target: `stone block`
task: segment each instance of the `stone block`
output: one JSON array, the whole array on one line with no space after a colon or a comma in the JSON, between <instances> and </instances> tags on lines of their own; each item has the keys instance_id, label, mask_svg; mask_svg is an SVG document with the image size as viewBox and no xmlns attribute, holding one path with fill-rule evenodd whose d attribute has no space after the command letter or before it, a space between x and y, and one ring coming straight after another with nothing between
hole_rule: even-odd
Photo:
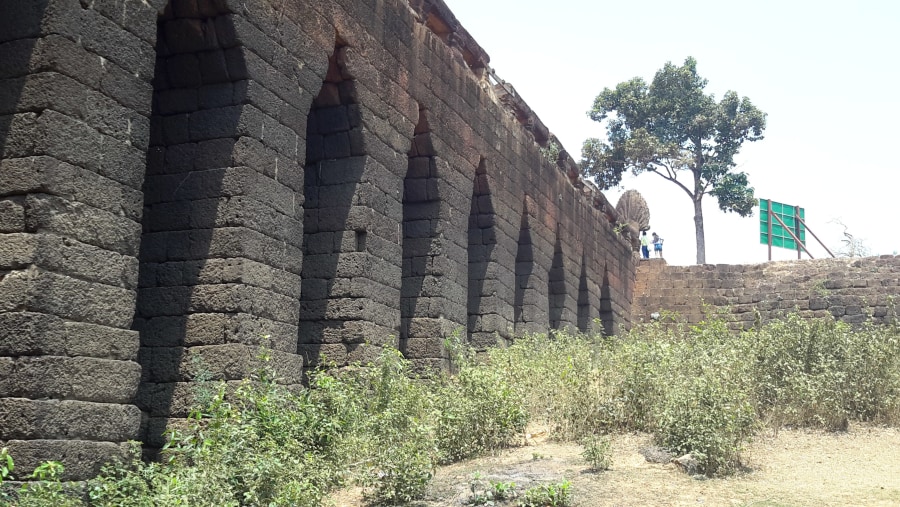
<instances>
[{"instance_id":1,"label":"stone block","mask_svg":"<svg viewBox=\"0 0 900 507\"><path fill-rule=\"evenodd\" d=\"M136 256L140 239L140 224L126 218L76 202L45 194L29 194L27 200L26 226L28 230L53 233L74 238L83 243L127 255Z\"/></svg>"},{"instance_id":2,"label":"stone block","mask_svg":"<svg viewBox=\"0 0 900 507\"><path fill-rule=\"evenodd\" d=\"M130 403L136 392L141 368L136 362L83 357L41 356L10 358L0 365L0 397L27 398L52 398L107 403Z\"/></svg>"},{"instance_id":3,"label":"stone block","mask_svg":"<svg viewBox=\"0 0 900 507\"><path fill-rule=\"evenodd\" d=\"M87 402L71 400L34 400L22 398L0 398L0 419L4 422L0 429L0 440L24 440L49 439L102 441L121 442L138 438L138 432L140 425L140 411L135 405Z\"/></svg>"},{"instance_id":4,"label":"stone block","mask_svg":"<svg viewBox=\"0 0 900 507\"><path fill-rule=\"evenodd\" d=\"M132 361L136 361L139 342L139 337L136 331L121 329L81 322L64 322L64 327L66 339L66 354L75 357L80 356Z\"/></svg>"},{"instance_id":5,"label":"stone block","mask_svg":"<svg viewBox=\"0 0 900 507\"><path fill-rule=\"evenodd\" d=\"M157 114L166 115L181 113L187 113L196 111L202 103L199 99L197 88L174 88L172 89L159 91L156 96L157 104Z\"/></svg>"},{"instance_id":6,"label":"stone block","mask_svg":"<svg viewBox=\"0 0 900 507\"><path fill-rule=\"evenodd\" d=\"M136 400L138 406L152 418L165 417L175 417L186 418L199 404L205 398L215 393L219 386L218 381L178 382L160 383L142 382ZM161 440L160 447L166 440Z\"/></svg>"},{"instance_id":7,"label":"stone block","mask_svg":"<svg viewBox=\"0 0 900 507\"><path fill-rule=\"evenodd\" d=\"M25 198L22 196L13 196L0 199L0 233L8 233L21 232L25 231L26 226L25 217L26 213L25 206Z\"/></svg>"},{"instance_id":8,"label":"stone block","mask_svg":"<svg viewBox=\"0 0 900 507\"><path fill-rule=\"evenodd\" d=\"M20 477L27 477L38 465L51 460L60 460L66 469L61 478L64 481L73 481L86 480L97 476L105 463L126 459L128 448L126 444L72 439L62 440L38 439L40 440L11 440L4 443L4 447L8 448L10 455L15 456L16 475Z\"/></svg>"},{"instance_id":9,"label":"stone block","mask_svg":"<svg viewBox=\"0 0 900 507\"><path fill-rule=\"evenodd\" d=\"M191 422L182 415L178 414L171 418L165 417L151 417L147 418L143 421L141 433L144 444L151 449L145 449L145 453L150 457L154 456L152 449L160 449L170 441L166 431L185 431L190 428Z\"/></svg>"},{"instance_id":10,"label":"stone block","mask_svg":"<svg viewBox=\"0 0 900 507\"><path fill-rule=\"evenodd\" d=\"M411 337L400 343L406 357L411 359L428 358L443 358L446 354L442 344L443 338L439 335L434 335L421 338L417 337Z\"/></svg>"},{"instance_id":11,"label":"stone block","mask_svg":"<svg viewBox=\"0 0 900 507\"><path fill-rule=\"evenodd\" d=\"M12 312L0 314L0 356L38 356L42 355L63 356L79 356L123 360L135 360L137 351L138 336L135 331L113 328L85 323L65 321L55 316L30 312Z\"/></svg>"},{"instance_id":12,"label":"stone block","mask_svg":"<svg viewBox=\"0 0 900 507\"><path fill-rule=\"evenodd\" d=\"M241 380L251 373L254 362L255 349L239 344L221 344L219 345L195 346L190 348L180 347L160 347L142 348L140 352L140 361L143 368L142 377L143 382L157 383L188 382L200 379L211 380Z\"/></svg>"},{"instance_id":13,"label":"stone block","mask_svg":"<svg viewBox=\"0 0 900 507\"><path fill-rule=\"evenodd\" d=\"M154 36L148 32L146 41L124 29L97 10L83 8L79 3L68 0L55 0L50 3L42 21L43 31L60 34L72 40L78 41L89 51L114 62L130 72L149 80L153 74L153 57L155 53L150 41ZM143 23L149 23L148 30L153 30L153 22L147 19Z\"/></svg>"},{"instance_id":14,"label":"stone block","mask_svg":"<svg viewBox=\"0 0 900 507\"><path fill-rule=\"evenodd\" d=\"M8 234L0 246L0 267L5 266L10 269L17 269L32 264L48 271L128 289L135 289L137 285L137 258L125 256L71 239L52 234Z\"/></svg>"},{"instance_id":15,"label":"stone block","mask_svg":"<svg viewBox=\"0 0 900 507\"><path fill-rule=\"evenodd\" d=\"M199 102L198 104L201 109L210 109L221 108L239 104L240 102L235 96L233 83L225 82L223 83L207 84L199 89Z\"/></svg>"},{"instance_id":16,"label":"stone block","mask_svg":"<svg viewBox=\"0 0 900 507\"><path fill-rule=\"evenodd\" d=\"M228 74L228 62L225 57L225 52L221 50L216 50L199 53L198 57L200 64L200 80L205 85L220 83L227 83L232 79Z\"/></svg>"},{"instance_id":17,"label":"stone block","mask_svg":"<svg viewBox=\"0 0 900 507\"><path fill-rule=\"evenodd\" d=\"M49 155L55 158L90 170L136 189L141 185L145 160L143 152L123 141L103 135L86 123L48 109L38 117L32 113L21 115L14 115L11 125L11 135L6 135L0 132L0 137L6 137L6 141L4 155L8 158L27 157L37 155Z\"/></svg>"},{"instance_id":18,"label":"stone block","mask_svg":"<svg viewBox=\"0 0 900 507\"><path fill-rule=\"evenodd\" d=\"M233 47L225 50L224 54L226 62L228 74L231 80L235 81L247 79L250 77L250 73L247 67L245 59L248 50L243 47Z\"/></svg>"},{"instance_id":19,"label":"stone block","mask_svg":"<svg viewBox=\"0 0 900 507\"><path fill-rule=\"evenodd\" d=\"M27 270L12 271L0 280L0 311L31 311L41 313L48 313L72 320L99 324L113 327L126 328L130 326L135 300L134 291L87 281L46 271L33 267Z\"/></svg>"},{"instance_id":20,"label":"stone block","mask_svg":"<svg viewBox=\"0 0 900 507\"><path fill-rule=\"evenodd\" d=\"M17 39L23 39L34 38L41 34L41 20L47 7L47 2L30 2L22 4L15 4L15 9L12 4L5 4L0 11L0 42L14 41Z\"/></svg>"},{"instance_id":21,"label":"stone block","mask_svg":"<svg viewBox=\"0 0 900 507\"><path fill-rule=\"evenodd\" d=\"M41 72L20 79L0 81L0 96L6 86L15 86L15 91L21 94L18 100L12 102L20 110L29 110L38 111L50 109L84 122L103 134L132 143L144 149L149 141L149 122L147 118L99 92L95 91L89 86L63 74L52 72Z\"/></svg>"},{"instance_id":22,"label":"stone block","mask_svg":"<svg viewBox=\"0 0 900 507\"><path fill-rule=\"evenodd\" d=\"M62 319L51 315L29 312L6 312L0 314L0 356L11 357L37 355L66 355L67 344Z\"/></svg>"},{"instance_id":23,"label":"stone block","mask_svg":"<svg viewBox=\"0 0 900 507\"><path fill-rule=\"evenodd\" d=\"M141 218L142 197L140 191L116 182L98 174L46 156L0 160L0 195L5 194L42 193L65 197L115 214L122 215L136 222Z\"/></svg>"},{"instance_id":24,"label":"stone block","mask_svg":"<svg viewBox=\"0 0 900 507\"><path fill-rule=\"evenodd\" d=\"M335 343L331 344L299 344L298 351L302 357L307 368L314 368L323 365L328 365L333 364L337 366L342 366L348 364L348 358L347 345L340 343Z\"/></svg>"},{"instance_id":25,"label":"stone block","mask_svg":"<svg viewBox=\"0 0 900 507\"><path fill-rule=\"evenodd\" d=\"M162 31L167 49L174 54L193 53L214 50L219 47L216 32L215 20L209 19L197 19L182 18L169 20L163 23Z\"/></svg>"}]
</instances>

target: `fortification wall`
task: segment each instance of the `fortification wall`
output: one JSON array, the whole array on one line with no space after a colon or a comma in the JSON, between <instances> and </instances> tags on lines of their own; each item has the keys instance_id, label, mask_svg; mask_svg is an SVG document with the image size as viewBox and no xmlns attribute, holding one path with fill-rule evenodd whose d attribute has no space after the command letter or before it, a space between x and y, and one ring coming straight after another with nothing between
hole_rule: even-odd
<instances>
[{"instance_id":1,"label":"fortification wall","mask_svg":"<svg viewBox=\"0 0 900 507\"><path fill-rule=\"evenodd\" d=\"M338 364L367 359L382 344L396 345L423 367L444 365L443 338L459 329L476 347L487 347L521 332L567 327L589 330L596 317L610 334L629 324L635 264L629 243L614 232L615 212L602 195L579 182L570 156L548 159L550 132L511 87L491 75L487 57L439 0L337 0L274 2L263 0L39 0L0 3L0 445L9 447L21 476L42 459L62 459L70 479L89 477L130 438L158 445L163 428L187 414L195 379L240 380L256 367L256 346L265 341L285 382L296 383L325 356Z\"/></svg>"},{"instance_id":2,"label":"fortification wall","mask_svg":"<svg viewBox=\"0 0 900 507\"><path fill-rule=\"evenodd\" d=\"M776 262L748 265L724 265L668 266L663 259L641 260L637 273L632 317L635 322L649 321L653 313L665 311L677 312L684 321L695 325L704 318L704 304L709 311L721 310L732 329L747 329L757 323L782 318L787 312L795 312L805 318L833 317L842 321L855 324L866 322L881 323L894 316L893 305L900 302L900 256L886 256L851 259L843 258Z\"/></svg>"}]
</instances>

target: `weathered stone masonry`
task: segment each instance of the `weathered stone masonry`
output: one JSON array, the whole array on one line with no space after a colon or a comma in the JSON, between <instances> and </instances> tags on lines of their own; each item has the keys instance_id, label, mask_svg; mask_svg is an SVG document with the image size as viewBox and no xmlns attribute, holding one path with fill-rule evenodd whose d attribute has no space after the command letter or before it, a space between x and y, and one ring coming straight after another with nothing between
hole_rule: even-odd
<instances>
[{"instance_id":1,"label":"weathered stone masonry","mask_svg":"<svg viewBox=\"0 0 900 507\"><path fill-rule=\"evenodd\" d=\"M339 364L367 359L379 345L394 344L423 366L444 364L442 338L459 329L479 349L501 343L518 333L568 327L589 329L598 317L608 333L628 325L635 267L630 245L612 231L616 214L601 195L579 182L570 156L551 162L543 151L552 136L511 87L490 77L486 56L439 0L337 0L270 2L263 0L0 0L0 445L10 447L22 474L43 459L63 459L69 479L88 477L129 438L157 445L163 428L187 414L194 380L200 377L239 381L255 367L255 347L265 340L286 383L301 383L303 370L325 357Z\"/></svg>"},{"instance_id":2,"label":"weathered stone masonry","mask_svg":"<svg viewBox=\"0 0 900 507\"><path fill-rule=\"evenodd\" d=\"M704 312L719 311L733 330L747 329L757 324L782 318L788 313L796 313L803 318L831 317L852 324L868 322L879 324L897 317L897 307L900 303L900 256L885 256L854 259L841 258L778 262L748 265L723 265L669 266L662 260L643 261L638 268L634 295L633 318L636 322L649 321L653 313L665 310L677 313L683 322L695 324L706 318Z\"/></svg>"}]
</instances>

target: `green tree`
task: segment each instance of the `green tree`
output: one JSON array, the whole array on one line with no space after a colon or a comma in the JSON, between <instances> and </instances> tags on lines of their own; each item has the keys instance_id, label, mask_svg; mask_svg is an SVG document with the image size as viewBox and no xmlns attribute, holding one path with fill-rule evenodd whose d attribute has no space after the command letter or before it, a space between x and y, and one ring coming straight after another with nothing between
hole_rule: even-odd
<instances>
[{"instance_id":1,"label":"green tree","mask_svg":"<svg viewBox=\"0 0 900 507\"><path fill-rule=\"evenodd\" d=\"M604 190L620 185L625 170L637 175L644 172L652 172L673 183L683 190L693 201L698 264L705 264L705 243L702 203L703 195L714 194L722 211L734 212L743 217L751 216L757 201L745 173L735 171L734 157L744 142L762 140L766 122L766 114L754 106L747 97L740 98L735 91L728 91L718 103L714 96L703 93L708 81L697 74L695 59L689 56L681 67L667 62L649 85L640 76L619 84L613 89L606 88L597 96L588 114L594 121L607 122L608 142L593 138L585 140L582 151L582 170L586 176L594 178Z\"/></svg>"}]
</instances>

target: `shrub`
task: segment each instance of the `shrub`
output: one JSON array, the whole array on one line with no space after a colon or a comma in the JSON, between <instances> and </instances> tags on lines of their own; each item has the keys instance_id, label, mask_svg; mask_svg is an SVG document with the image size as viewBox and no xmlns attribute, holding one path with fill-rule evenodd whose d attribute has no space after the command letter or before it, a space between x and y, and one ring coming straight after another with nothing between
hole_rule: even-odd
<instances>
[{"instance_id":1,"label":"shrub","mask_svg":"<svg viewBox=\"0 0 900 507\"><path fill-rule=\"evenodd\" d=\"M609 469L612 464L612 456L610 440L608 436L600 436L592 435L582 440L583 449L582 456L588 463L593 471L604 471Z\"/></svg>"},{"instance_id":2,"label":"shrub","mask_svg":"<svg viewBox=\"0 0 900 507\"><path fill-rule=\"evenodd\" d=\"M708 475L729 473L740 465L740 455L743 445L753 433L756 419L751 404L743 393L722 382L713 376L702 375L691 379L687 379L670 389L659 411L656 439L663 447L677 454L692 454L699 464L699 471Z\"/></svg>"},{"instance_id":3,"label":"shrub","mask_svg":"<svg viewBox=\"0 0 900 507\"><path fill-rule=\"evenodd\" d=\"M849 419L897 424L898 398L900 394L900 342L896 328L889 326L867 326L854 330L847 324L828 319L809 321L792 314L782 321L774 322L755 332L746 334L745 338L754 342L756 394L760 413L776 428L783 425L800 426L816 426L833 430L844 429Z\"/></svg>"},{"instance_id":4,"label":"shrub","mask_svg":"<svg viewBox=\"0 0 900 507\"><path fill-rule=\"evenodd\" d=\"M551 335L530 335L517 339L509 348L490 349L488 362L485 366L502 375L512 391L520 400L530 422L549 427L555 436L562 439L574 439L603 430L614 424L617 418L610 407L597 401L609 398L605 393L606 385L602 380L601 352L604 346L604 338L555 332Z\"/></svg>"},{"instance_id":5,"label":"shrub","mask_svg":"<svg viewBox=\"0 0 900 507\"><path fill-rule=\"evenodd\" d=\"M464 347L454 346L456 372L419 378L397 350L388 349L372 364L312 374L310 389L282 387L266 367L236 388L212 382L201 383L204 403L192 412L185 431L172 432L161 463L142 463L138 443L127 462L109 465L82 489L59 483L60 465L50 462L39 467L33 481L16 493L18 505L95 505L99 506L206 505L319 505L330 491L345 484L361 484L374 504L400 504L422 497L437 463L454 461L503 448L530 422L548 427L555 438L585 441L585 457L596 470L609 466L608 440L593 436L615 430L653 432L658 443L673 452L693 454L705 474L725 474L738 467L741 450L763 419L776 428L785 425L844 428L849 420L900 423L900 327L893 325L857 328L830 320L810 321L790 316L740 335L732 333L715 318L696 326L667 330L656 324L640 326L619 337L571 335L563 332L522 337L506 348L491 349L480 362ZM531 489L528 505L564 505L569 486L565 483ZM14 462L4 449L0 453L0 500L6 501L2 482L10 480Z\"/></svg>"},{"instance_id":6,"label":"shrub","mask_svg":"<svg viewBox=\"0 0 900 507\"><path fill-rule=\"evenodd\" d=\"M527 489L524 493L519 503L519 507L565 507L571 505L571 497L570 492L571 484L566 480L561 481L563 482L552 484L537 485Z\"/></svg>"},{"instance_id":7,"label":"shrub","mask_svg":"<svg viewBox=\"0 0 900 507\"><path fill-rule=\"evenodd\" d=\"M367 496L381 505L391 505L408 502L421 497L432 476L437 460L437 455L432 418L433 399L426 380L413 377L411 365L397 350L386 349L376 364L364 367L354 367L344 372L340 379L352 387L351 391L355 393L360 407L359 416L353 438L362 456L364 465L358 481L367 488Z\"/></svg>"},{"instance_id":8,"label":"shrub","mask_svg":"<svg viewBox=\"0 0 900 507\"><path fill-rule=\"evenodd\" d=\"M442 375L435 381L436 437L441 463L456 461L507 447L515 436L524 430L528 418L519 392L513 389L505 375L495 367L476 362L473 352L457 343L449 348L454 351L454 363L458 372L453 376Z\"/></svg>"},{"instance_id":9,"label":"shrub","mask_svg":"<svg viewBox=\"0 0 900 507\"><path fill-rule=\"evenodd\" d=\"M64 472L64 465L57 461L47 461L36 467L30 477L34 482L24 484L18 493L18 500L16 504L19 507L43 507L51 505L55 507L76 507L81 505L80 490L77 484L63 483L59 480Z\"/></svg>"},{"instance_id":10,"label":"shrub","mask_svg":"<svg viewBox=\"0 0 900 507\"><path fill-rule=\"evenodd\" d=\"M10 496L4 485L5 482L15 479L12 474L15 468L13 458L8 452L8 448L0 448L0 500L8 500Z\"/></svg>"},{"instance_id":11,"label":"shrub","mask_svg":"<svg viewBox=\"0 0 900 507\"><path fill-rule=\"evenodd\" d=\"M750 369L743 342L730 333L722 321L712 320L690 329L679 337L669 342L666 374L658 389L662 393L653 409L655 438L659 444L674 453L683 454L690 453L698 460L699 471L710 475L730 472L739 465L741 449L756 429L757 421L751 396Z\"/></svg>"}]
</instances>

